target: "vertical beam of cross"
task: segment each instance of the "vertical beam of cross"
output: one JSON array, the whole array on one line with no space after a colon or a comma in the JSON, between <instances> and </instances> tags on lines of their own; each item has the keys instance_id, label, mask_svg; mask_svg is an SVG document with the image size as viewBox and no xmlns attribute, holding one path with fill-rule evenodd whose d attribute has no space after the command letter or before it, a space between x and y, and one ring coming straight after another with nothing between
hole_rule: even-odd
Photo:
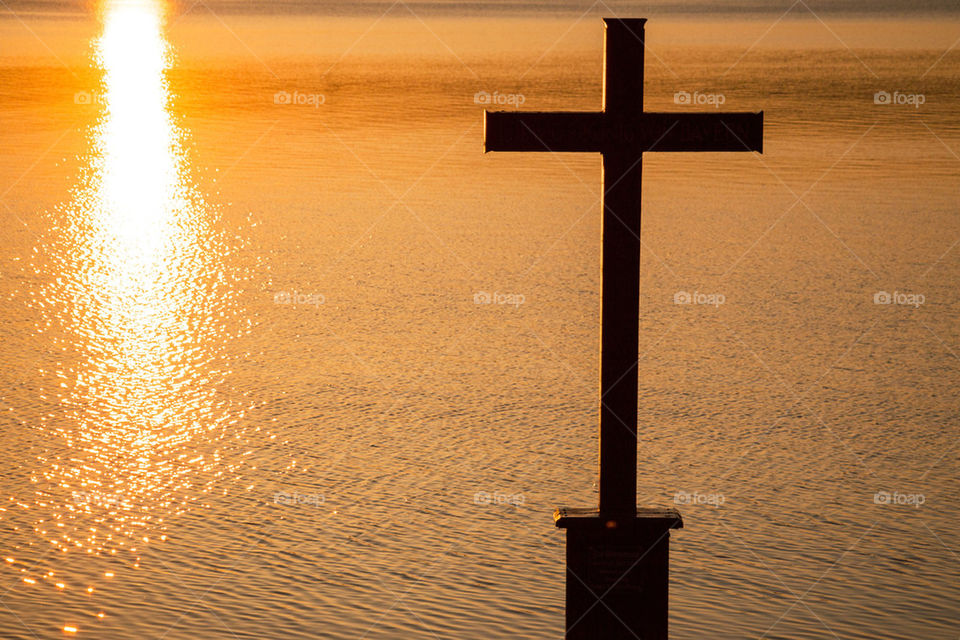
<instances>
[{"instance_id":1,"label":"vertical beam of cross","mask_svg":"<svg viewBox=\"0 0 960 640\"><path fill-rule=\"evenodd\" d=\"M599 489L599 508L602 513L634 513L636 506L637 461L639 316L642 150L627 146L603 152L603 192L601 280ZM603 110L613 122L605 123L617 129L627 128L630 119L641 114L643 109L644 59L643 22L610 21L606 23L604 57Z\"/></svg>"}]
</instances>

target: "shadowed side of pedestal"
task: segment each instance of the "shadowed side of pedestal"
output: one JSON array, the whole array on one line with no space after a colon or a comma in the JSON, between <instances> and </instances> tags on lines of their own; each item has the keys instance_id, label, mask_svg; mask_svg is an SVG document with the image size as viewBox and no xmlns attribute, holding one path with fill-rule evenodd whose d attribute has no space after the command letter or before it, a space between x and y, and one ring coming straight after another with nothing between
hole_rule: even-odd
<instances>
[{"instance_id":1,"label":"shadowed side of pedestal","mask_svg":"<svg viewBox=\"0 0 960 640\"><path fill-rule=\"evenodd\" d=\"M668 636L669 532L683 526L681 516L675 509L639 509L635 516L607 517L594 510L557 509L554 516L556 526L567 530L566 640L612 640L619 639L666 640Z\"/></svg>"}]
</instances>

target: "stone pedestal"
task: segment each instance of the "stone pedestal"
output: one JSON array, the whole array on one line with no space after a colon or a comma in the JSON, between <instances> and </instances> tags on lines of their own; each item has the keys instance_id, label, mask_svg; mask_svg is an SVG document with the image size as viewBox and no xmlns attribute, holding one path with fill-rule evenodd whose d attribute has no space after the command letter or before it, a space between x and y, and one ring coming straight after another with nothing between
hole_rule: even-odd
<instances>
[{"instance_id":1,"label":"stone pedestal","mask_svg":"<svg viewBox=\"0 0 960 640\"><path fill-rule=\"evenodd\" d=\"M619 516L603 515L594 510L558 509L554 515L556 527L567 529L566 640L668 640L668 586L669 538L670 530L682 527L681 515L674 509L638 509L636 513Z\"/></svg>"}]
</instances>

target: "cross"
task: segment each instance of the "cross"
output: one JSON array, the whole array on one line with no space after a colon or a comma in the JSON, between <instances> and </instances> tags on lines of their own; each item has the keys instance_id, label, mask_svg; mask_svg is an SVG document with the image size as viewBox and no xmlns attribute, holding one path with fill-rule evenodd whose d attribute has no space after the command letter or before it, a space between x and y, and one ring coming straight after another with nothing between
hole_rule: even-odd
<instances>
[{"instance_id":1,"label":"cross","mask_svg":"<svg viewBox=\"0 0 960 640\"><path fill-rule=\"evenodd\" d=\"M642 154L646 152L741 151L762 151L763 113L659 113L643 111L644 45L644 19L605 19L603 110L598 112L485 112L484 129L485 151L537 152L601 152L603 163L600 388L599 514L603 516L636 514L639 312Z\"/></svg>"}]
</instances>

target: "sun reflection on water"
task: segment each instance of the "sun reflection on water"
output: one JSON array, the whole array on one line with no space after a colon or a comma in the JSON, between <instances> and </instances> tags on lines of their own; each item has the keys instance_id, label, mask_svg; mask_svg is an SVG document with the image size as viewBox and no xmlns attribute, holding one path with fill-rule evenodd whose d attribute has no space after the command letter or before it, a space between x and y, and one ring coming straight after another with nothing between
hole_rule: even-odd
<instances>
[{"instance_id":1,"label":"sun reflection on water","mask_svg":"<svg viewBox=\"0 0 960 640\"><path fill-rule=\"evenodd\" d=\"M36 500L13 500L8 509L23 509L43 544L28 543L18 553L55 550L105 558L96 580L102 582L139 563L141 546L166 540L166 519L190 508L238 472L242 437L233 427L245 416L242 403L223 391L231 370L224 343L246 330L237 313L237 272L226 267L236 245L215 228L216 215L192 181L183 132L176 124L167 78L172 56L164 36L165 4L159 0L105 0L100 8L103 29L95 44L95 63L102 73L102 113L91 137L91 149L85 172L69 203L55 212L56 228L43 258L56 275L33 298L44 319L43 329L59 350L55 369L41 372L52 388L41 394L57 408L40 421L45 450L32 477ZM98 587L89 575L79 582L46 570L13 552L4 561L22 575L23 584L94 593Z\"/></svg>"}]
</instances>

